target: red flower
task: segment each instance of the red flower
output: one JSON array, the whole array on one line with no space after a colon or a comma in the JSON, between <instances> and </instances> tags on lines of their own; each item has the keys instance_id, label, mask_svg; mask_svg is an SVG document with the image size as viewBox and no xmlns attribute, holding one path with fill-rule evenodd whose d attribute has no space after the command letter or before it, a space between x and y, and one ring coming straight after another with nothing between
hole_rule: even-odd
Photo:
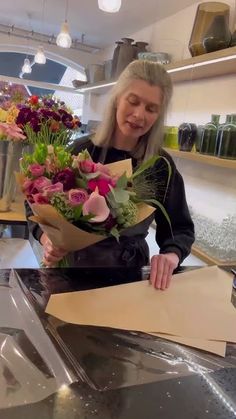
<instances>
[{"instance_id":1,"label":"red flower","mask_svg":"<svg viewBox=\"0 0 236 419\"><path fill-rule=\"evenodd\" d=\"M37 95L33 95L28 99L30 100L28 100L31 105L35 105L38 104L39 99Z\"/></svg>"},{"instance_id":2,"label":"red flower","mask_svg":"<svg viewBox=\"0 0 236 419\"><path fill-rule=\"evenodd\" d=\"M111 181L106 179L93 179L88 181L88 186L91 191L95 191L97 187L99 192L100 195L105 196L110 192L110 189L109 185L111 185Z\"/></svg>"}]
</instances>

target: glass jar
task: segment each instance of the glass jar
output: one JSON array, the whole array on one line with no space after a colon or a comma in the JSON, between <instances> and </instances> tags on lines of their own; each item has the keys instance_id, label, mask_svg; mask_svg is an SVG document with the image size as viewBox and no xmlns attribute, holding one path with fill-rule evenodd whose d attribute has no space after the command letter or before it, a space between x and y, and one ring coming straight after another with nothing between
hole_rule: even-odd
<instances>
[{"instance_id":1,"label":"glass jar","mask_svg":"<svg viewBox=\"0 0 236 419\"><path fill-rule=\"evenodd\" d=\"M166 147L174 149L178 149L178 127L172 126L165 126L164 131L164 133L163 146Z\"/></svg>"},{"instance_id":2,"label":"glass jar","mask_svg":"<svg viewBox=\"0 0 236 419\"><path fill-rule=\"evenodd\" d=\"M236 114L233 114L229 123L224 125L222 129L221 134L219 146L218 157L228 159L236 159Z\"/></svg>"},{"instance_id":3,"label":"glass jar","mask_svg":"<svg viewBox=\"0 0 236 419\"><path fill-rule=\"evenodd\" d=\"M211 122L205 124L201 140L200 153L204 154L213 155L215 154L216 142L216 140L218 128L219 123L220 115L216 115L214 113L211 117Z\"/></svg>"},{"instance_id":4,"label":"glass jar","mask_svg":"<svg viewBox=\"0 0 236 419\"><path fill-rule=\"evenodd\" d=\"M191 152L196 139L197 133L197 126L193 123L183 123L179 126L178 131L178 140L179 150L182 151L186 151Z\"/></svg>"},{"instance_id":5,"label":"glass jar","mask_svg":"<svg viewBox=\"0 0 236 419\"><path fill-rule=\"evenodd\" d=\"M229 28L229 20L230 8L228 4L217 2L204 2L198 6L192 31L189 43L189 50L192 56L196 56L210 52L226 48L229 46L231 39L231 34Z\"/></svg>"}]
</instances>

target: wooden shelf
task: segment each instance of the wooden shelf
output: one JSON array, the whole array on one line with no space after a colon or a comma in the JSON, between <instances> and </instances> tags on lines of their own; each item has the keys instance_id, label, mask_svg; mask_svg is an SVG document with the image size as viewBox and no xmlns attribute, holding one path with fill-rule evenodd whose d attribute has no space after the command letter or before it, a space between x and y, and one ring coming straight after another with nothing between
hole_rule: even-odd
<instances>
[{"instance_id":1,"label":"wooden shelf","mask_svg":"<svg viewBox=\"0 0 236 419\"><path fill-rule=\"evenodd\" d=\"M193 246L192 249L191 253L209 265L228 266L236 266L236 261L228 262L219 260L212 257L196 246Z\"/></svg>"},{"instance_id":2,"label":"wooden shelf","mask_svg":"<svg viewBox=\"0 0 236 419\"><path fill-rule=\"evenodd\" d=\"M7 212L0 212L0 224L26 224L26 219L24 205L23 197L19 197L16 202L13 202L11 206L11 210Z\"/></svg>"},{"instance_id":3,"label":"wooden shelf","mask_svg":"<svg viewBox=\"0 0 236 419\"><path fill-rule=\"evenodd\" d=\"M236 74L236 47L232 47L225 49L191 58L187 59L167 65L166 68L170 74L173 82L178 82L195 80L199 79L219 76L231 74Z\"/></svg>"},{"instance_id":4,"label":"wooden shelf","mask_svg":"<svg viewBox=\"0 0 236 419\"><path fill-rule=\"evenodd\" d=\"M221 159L217 157L202 154L194 152L187 152L181 151L174 149L168 148L164 148L172 157L190 160L205 164L224 168L236 170L236 160L225 159Z\"/></svg>"},{"instance_id":5,"label":"wooden shelf","mask_svg":"<svg viewBox=\"0 0 236 419\"><path fill-rule=\"evenodd\" d=\"M166 70L170 73L171 78L174 83L194 80L225 75L236 73L236 47L229 48L187 59L165 65ZM78 93L91 93L99 95L107 92L116 82L116 80L112 80L108 81L102 81L98 83L88 84L79 89L74 90Z\"/></svg>"}]
</instances>

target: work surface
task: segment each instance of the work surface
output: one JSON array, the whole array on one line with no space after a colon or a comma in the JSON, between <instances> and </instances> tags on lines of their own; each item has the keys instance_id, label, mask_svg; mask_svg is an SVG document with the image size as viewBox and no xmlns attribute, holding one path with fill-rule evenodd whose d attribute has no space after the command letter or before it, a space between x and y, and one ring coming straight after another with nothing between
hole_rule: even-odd
<instances>
[{"instance_id":1,"label":"work surface","mask_svg":"<svg viewBox=\"0 0 236 419\"><path fill-rule=\"evenodd\" d=\"M7 270L0 270L0 365L1 373L0 418L35 419L64 418L139 419L174 418L189 419L218 418L227 419L236 417L236 347L228 344L227 355L225 359L146 335L103 328L69 325L43 313L50 294L116 284L136 280L140 273L133 269L95 270L90 269L46 270L22 269L11 273ZM50 342L47 351L42 343L46 336ZM58 365L55 364L58 355Z\"/></svg>"}]
</instances>

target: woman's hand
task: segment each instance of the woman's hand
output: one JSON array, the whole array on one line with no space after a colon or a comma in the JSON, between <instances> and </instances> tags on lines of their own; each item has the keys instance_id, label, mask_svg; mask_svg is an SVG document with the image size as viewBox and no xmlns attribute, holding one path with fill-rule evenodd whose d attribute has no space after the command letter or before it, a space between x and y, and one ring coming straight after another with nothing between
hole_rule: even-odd
<instances>
[{"instance_id":1,"label":"woman's hand","mask_svg":"<svg viewBox=\"0 0 236 419\"><path fill-rule=\"evenodd\" d=\"M151 262L150 283L157 289L158 289L164 290L169 287L174 269L178 267L179 261L179 257L174 253L165 253L167 254L162 254L153 256L151 260Z\"/></svg>"},{"instance_id":2,"label":"woman's hand","mask_svg":"<svg viewBox=\"0 0 236 419\"><path fill-rule=\"evenodd\" d=\"M65 256L66 256L68 252L66 250L58 248L53 245L51 241L45 233L43 233L40 239L40 242L43 247L44 251L43 258L43 264L48 267L55 267L60 260Z\"/></svg>"}]
</instances>

